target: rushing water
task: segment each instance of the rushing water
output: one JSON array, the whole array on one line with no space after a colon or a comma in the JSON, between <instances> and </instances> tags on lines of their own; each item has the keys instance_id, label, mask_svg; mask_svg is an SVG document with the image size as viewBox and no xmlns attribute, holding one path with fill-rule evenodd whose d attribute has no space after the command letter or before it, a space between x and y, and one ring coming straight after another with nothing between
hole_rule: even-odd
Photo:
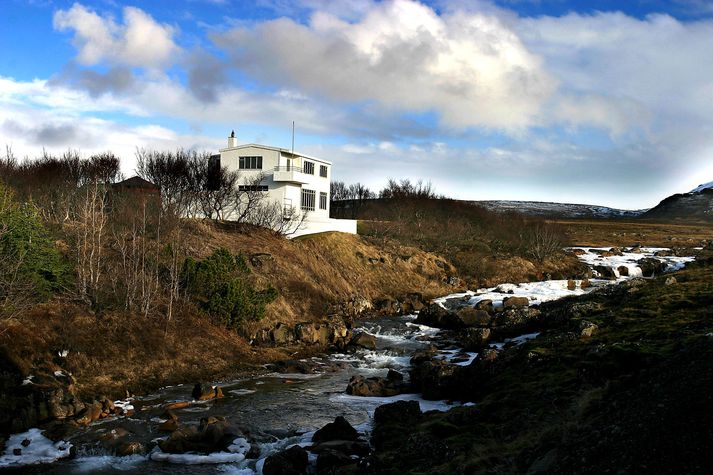
<instances>
[{"instance_id":1,"label":"rushing water","mask_svg":"<svg viewBox=\"0 0 713 475\"><path fill-rule=\"evenodd\" d=\"M407 374L412 353L431 344L438 346L442 358L460 365L469 365L478 355L464 352L435 328L414 324L415 314L360 322L359 329L376 336L377 350L360 349L350 353L338 353L315 358L310 361L316 368L315 374L289 374L265 373L257 376L233 381L217 381L225 394L224 398L195 404L175 412L182 424L198 424L201 418L209 416L224 416L237 423L259 450L258 459L240 460L248 447L236 448L234 453L168 457L157 448L147 456L138 455L123 457L110 456L96 441L100 436L118 428L125 428L147 441L167 436L157 431L166 403L189 400L194 383L165 388L153 394L126 402L135 407L135 415L130 418L103 419L92 424L87 430L79 431L67 441L54 444L33 432L33 452L25 450L27 462L48 461L66 455L69 443L78 448L76 459L58 461L50 465L25 467L29 473L222 473L246 474L260 473L264 457L294 444L308 445L314 431L341 414L361 432L368 436L372 415L378 405L401 399L418 400L422 410L445 410L459 403L451 401L426 401L413 393L386 398L348 396L345 392L349 379L354 375L383 376L391 369ZM496 308L505 296L527 296L533 305L565 296L581 294L589 290L567 289L567 281L554 280L524 284L505 284L497 287L448 296L435 300L445 306L450 298L473 304L485 298L493 300ZM660 249L644 249L642 253L625 253L621 256L602 257L595 252L587 252L580 258L591 265L628 266L630 276L641 275L635 261L650 256ZM662 257L673 271L693 259L688 257ZM492 344L498 348L508 344L519 344L538 335L534 333ZM11 439L5 456L0 458L0 468L13 461ZM595 287L612 281L594 280ZM28 435L16 436L15 444Z\"/></svg>"}]
</instances>

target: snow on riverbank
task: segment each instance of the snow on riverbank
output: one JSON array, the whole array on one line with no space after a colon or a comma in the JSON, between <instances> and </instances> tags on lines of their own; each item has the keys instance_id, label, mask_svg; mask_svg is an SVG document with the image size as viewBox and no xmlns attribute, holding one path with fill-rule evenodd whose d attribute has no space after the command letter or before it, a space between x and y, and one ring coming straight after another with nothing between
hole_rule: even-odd
<instances>
[{"instance_id":1,"label":"snow on riverbank","mask_svg":"<svg viewBox=\"0 0 713 475\"><path fill-rule=\"evenodd\" d=\"M4 454L0 458L0 468L11 468L39 464L50 463L70 456L72 445L66 441L53 442L44 436L40 429L34 428L22 433L11 435L6 444L6 449Z\"/></svg>"}]
</instances>

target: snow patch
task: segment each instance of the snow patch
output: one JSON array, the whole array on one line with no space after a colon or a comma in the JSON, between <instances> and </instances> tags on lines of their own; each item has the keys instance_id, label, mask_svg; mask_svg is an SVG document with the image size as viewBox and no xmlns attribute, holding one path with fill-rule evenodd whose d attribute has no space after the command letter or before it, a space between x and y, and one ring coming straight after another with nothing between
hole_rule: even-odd
<instances>
[{"instance_id":1,"label":"snow patch","mask_svg":"<svg viewBox=\"0 0 713 475\"><path fill-rule=\"evenodd\" d=\"M36 427L23 433L15 434L11 435L7 443L5 452L0 458L0 468L4 468L19 467L27 465L50 463L70 456L71 452L72 444L65 441L53 442L42 435L42 431ZM14 455L14 450L21 450L21 455ZM24 441L27 446L23 446ZM29 441L28 445L25 441Z\"/></svg>"},{"instance_id":2,"label":"snow patch","mask_svg":"<svg viewBox=\"0 0 713 475\"><path fill-rule=\"evenodd\" d=\"M709 182L700 185L694 189L689 192L690 193L698 193L706 189L708 189L713 188L713 182Z\"/></svg>"}]
</instances>

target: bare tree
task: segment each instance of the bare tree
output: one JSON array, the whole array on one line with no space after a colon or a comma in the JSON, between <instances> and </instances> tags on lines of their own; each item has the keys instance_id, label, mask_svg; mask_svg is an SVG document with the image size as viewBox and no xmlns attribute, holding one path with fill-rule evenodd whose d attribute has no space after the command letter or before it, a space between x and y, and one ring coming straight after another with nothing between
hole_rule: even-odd
<instances>
[{"instance_id":1,"label":"bare tree","mask_svg":"<svg viewBox=\"0 0 713 475\"><path fill-rule=\"evenodd\" d=\"M76 240L76 255L77 289L80 297L84 298L96 303L101 275L103 268L102 256L107 218L104 187L97 181L84 186L82 199L77 204L77 209L72 213L76 216L74 224Z\"/></svg>"}]
</instances>

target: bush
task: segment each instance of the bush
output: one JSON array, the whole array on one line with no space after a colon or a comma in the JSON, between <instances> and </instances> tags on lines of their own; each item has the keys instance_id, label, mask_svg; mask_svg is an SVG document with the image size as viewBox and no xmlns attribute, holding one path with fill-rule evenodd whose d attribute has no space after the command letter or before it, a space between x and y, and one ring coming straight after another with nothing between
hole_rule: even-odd
<instances>
[{"instance_id":1,"label":"bush","mask_svg":"<svg viewBox=\"0 0 713 475\"><path fill-rule=\"evenodd\" d=\"M187 258L184 263L182 275L183 286L193 298L197 301L201 308L209 314L218 318L228 327L235 328L244 322L259 320L264 316L266 305L274 300L277 296L277 290L272 287L262 290L256 290L249 281L250 271L242 255L233 255L227 250L222 248L216 250L212 255L202 261L197 262L191 258Z\"/></svg>"},{"instance_id":2,"label":"bush","mask_svg":"<svg viewBox=\"0 0 713 475\"><path fill-rule=\"evenodd\" d=\"M2 313L15 313L22 302L46 300L52 293L65 287L69 281L70 269L65 259L61 256L43 223L35 206L31 203L21 204L15 201L13 193L0 182L0 304Z\"/></svg>"}]
</instances>

